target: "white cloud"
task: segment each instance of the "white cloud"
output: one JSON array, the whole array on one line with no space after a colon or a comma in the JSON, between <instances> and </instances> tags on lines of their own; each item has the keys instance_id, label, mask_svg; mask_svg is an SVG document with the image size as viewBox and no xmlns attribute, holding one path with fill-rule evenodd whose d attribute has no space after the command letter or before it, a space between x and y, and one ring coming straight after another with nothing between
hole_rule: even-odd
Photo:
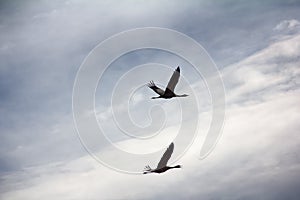
<instances>
[{"instance_id":1,"label":"white cloud","mask_svg":"<svg viewBox=\"0 0 300 200\"><path fill-rule=\"evenodd\" d=\"M272 199L260 190L261 185L272 189L272 178L276 179L275 187L285 181L290 182L300 169L299 161L300 157L298 153L299 137L295 131L300 129L298 124L300 109L298 105L299 92L290 91L284 94L274 94L272 99L262 103L246 106L237 105L229 110L223 136L212 155L201 161L197 160L195 154L199 148L194 146L194 152L189 153L177 163L183 164L183 169L176 171L170 171L165 174L144 176L121 174L105 168L88 156L80 158L68 163L61 163L31 168L15 174L10 174L4 177L5 185L11 187L1 196L6 199L51 199L55 198L64 199L95 199L99 198L108 199L120 198L124 199L128 198L137 199L170 198L181 199L190 195L192 199L211 197L229 196L225 199L235 199L242 198L248 195L252 197L256 195L261 198ZM239 188L237 193L228 193L235 190L230 187ZM21 185L20 189L16 184L16 180ZM118 190L112 193L113 188Z\"/></svg>"},{"instance_id":2,"label":"white cloud","mask_svg":"<svg viewBox=\"0 0 300 200\"><path fill-rule=\"evenodd\" d=\"M300 28L300 23L299 21L295 19L290 19L292 20L284 20L282 21L278 24L276 26L274 29L274 30L279 31L294 30L292 29Z\"/></svg>"},{"instance_id":3,"label":"white cloud","mask_svg":"<svg viewBox=\"0 0 300 200\"><path fill-rule=\"evenodd\" d=\"M275 90L286 90L300 86L299 85L299 79L300 71L298 67L299 63L300 41L300 35L296 35L284 40L275 42L268 47L231 66L227 67L222 73L224 81L228 89L227 92L227 100L231 101L235 101L247 98L251 101L253 96L255 100L261 98L257 95L264 90L272 92Z\"/></svg>"},{"instance_id":4,"label":"white cloud","mask_svg":"<svg viewBox=\"0 0 300 200\"><path fill-rule=\"evenodd\" d=\"M297 35L300 31L300 23L298 20L294 19L289 19L291 20L284 20L278 23L273 29L275 35L272 38L272 39L277 40L285 40L285 39L290 37L294 35Z\"/></svg>"}]
</instances>

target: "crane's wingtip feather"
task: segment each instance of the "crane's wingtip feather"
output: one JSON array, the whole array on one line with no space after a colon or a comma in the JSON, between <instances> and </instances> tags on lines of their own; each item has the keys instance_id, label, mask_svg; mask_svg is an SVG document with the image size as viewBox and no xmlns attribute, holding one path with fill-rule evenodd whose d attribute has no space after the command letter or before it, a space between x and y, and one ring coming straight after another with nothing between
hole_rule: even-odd
<instances>
[{"instance_id":1,"label":"crane's wingtip feather","mask_svg":"<svg viewBox=\"0 0 300 200\"><path fill-rule=\"evenodd\" d=\"M178 66L176 70L176 71L180 73L180 67Z\"/></svg>"},{"instance_id":2,"label":"crane's wingtip feather","mask_svg":"<svg viewBox=\"0 0 300 200\"><path fill-rule=\"evenodd\" d=\"M170 145L170 147L173 146L174 148L174 144L173 141Z\"/></svg>"}]
</instances>

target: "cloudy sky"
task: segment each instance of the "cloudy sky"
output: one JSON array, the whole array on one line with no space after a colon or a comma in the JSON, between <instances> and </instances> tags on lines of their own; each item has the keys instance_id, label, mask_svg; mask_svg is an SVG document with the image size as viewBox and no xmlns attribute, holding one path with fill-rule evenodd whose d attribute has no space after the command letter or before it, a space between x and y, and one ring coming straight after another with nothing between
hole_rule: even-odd
<instances>
[{"instance_id":1,"label":"cloudy sky","mask_svg":"<svg viewBox=\"0 0 300 200\"><path fill-rule=\"evenodd\" d=\"M299 102L300 94L300 2L296 0L245 1L241 0L159 1L85 1L81 0L55 1L9 1L1 0L0 6L0 199L228 199L299 199L300 173L300 106ZM90 137L97 147L94 153L104 156L122 167L142 171L145 165L155 166L160 157L134 162L119 158L112 149L120 149L128 153L141 155L158 151L157 155L161 154L178 133L178 124L189 126L196 118L198 122L197 132L186 131L188 137L196 132L196 137L189 149L174 163L183 165L182 169L171 170L162 175L152 174L145 176L113 170L103 165L88 153L79 139L72 114L72 93L76 75L86 56L101 42L113 35L125 30L143 27L159 27L172 29L183 33L197 41L209 54L218 68L225 87L226 103L226 115L222 135L211 154L204 159L199 159L199 153L211 120L211 98L203 77L196 75L191 65L183 59L164 51L147 49L137 51L121 56L111 64L99 82L95 95L95 111L98 122L106 136L114 145L108 146L102 141ZM192 94L187 98L167 101L163 100L153 101L149 99L156 94L140 83L152 80L164 87L177 64L181 66L182 78L176 88L176 92ZM113 90L123 77L122 86L136 89L129 98L126 92L120 93L114 98ZM128 110L135 127L128 125ZM193 96L197 99L198 109L188 105L193 105ZM175 142L175 155L177 150L185 147ZM138 140L127 135L150 138ZM182 112L189 114L185 120L181 118ZM134 67L151 63L140 70ZM120 46L130 42L125 40ZM125 73L131 75L127 80Z\"/></svg>"}]
</instances>

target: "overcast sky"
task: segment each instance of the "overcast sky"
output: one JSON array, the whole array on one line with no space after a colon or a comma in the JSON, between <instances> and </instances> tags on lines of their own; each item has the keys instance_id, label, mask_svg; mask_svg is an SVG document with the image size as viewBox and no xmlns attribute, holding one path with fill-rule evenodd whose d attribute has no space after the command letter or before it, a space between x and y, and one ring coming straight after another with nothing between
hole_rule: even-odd
<instances>
[{"instance_id":1,"label":"overcast sky","mask_svg":"<svg viewBox=\"0 0 300 200\"><path fill-rule=\"evenodd\" d=\"M6 1L0 2L0 185L0 199L187 199L299 199L300 175L300 106L299 102L300 94L300 2L296 0L245 1L241 0L159 1L87 1L80 0L58 1ZM210 94L202 77L197 76L188 62L170 53L150 49L133 52L121 57L113 63L103 76L96 91L96 113L98 121L106 135L119 148L130 153L147 153L159 150L163 152L179 130L178 123L192 123L193 116L199 119L196 139L191 147L175 164L183 165L182 169L171 170L162 175L152 174L145 176L122 173L103 166L86 152L77 135L72 112L72 91L77 71L87 55L102 41L119 32L139 27L162 27L182 32L202 45L216 64L224 83L226 98L226 117L221 137L211 154L203 160L198 159L203 139L211 121L211 109ZM116 102L119 122L125 122L129 109L131 119L139 126L154 125L145 132L131 132L139 136L148 136L149 131L161 130L162 120L167 119L160 134L150 139L138 141L125 135L116 125L110 106L112 90L125 73L137 66L149 63L160 63L162 68L157 65L148 70L134 72L136 82L154 80L159 86L165 86L175 67L180 64L183 77L175 89L180 94L194 92L199 101L197 111L191 106L185 106L183 110L178 110L179 105L193 105L193 98L152 101L153 92L145 86L137 85L131 87L138 88L132 97L124 102L120 97ZM141 172L148 163L154 168L161 157L156 157L147 163L119 160ZM95 140L99 153L117 160L110 147L105 146L103 142ZM189 113L190 120L182 121L180 117L182 111ZM129 125L120 123L124 129L133 130ZM175 144L175 152L183 146ZM125 80L125 87L133 83Z\"/></svg>"}]
</instances>

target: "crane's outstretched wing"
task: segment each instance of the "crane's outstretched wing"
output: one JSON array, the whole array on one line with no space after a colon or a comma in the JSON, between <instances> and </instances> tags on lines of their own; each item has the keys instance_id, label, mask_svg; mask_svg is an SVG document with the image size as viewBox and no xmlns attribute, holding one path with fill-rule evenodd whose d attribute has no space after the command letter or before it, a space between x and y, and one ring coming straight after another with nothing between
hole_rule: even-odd
<instances>
[{"instance_id":1,"label":"crane's outstretched wing","mask_svg":"<svg viewBox=\"0 0 300 200\"><path fill-rule=\"evenodd\" d=\"M148 84L149 89L150 88L157 93L157 94L162 95L164 94L164 90L160 89L162 88L157 87L153 81L149 81L151 82Z\"/></svg>"},{"instance_id":2,"label":"crane's outstretched wing","mask_svg":"<svg viewBox=\"0 0 300 200\"><path fill-rule=\"evenodd\" d=\"M166 150L158 164L157 169L160 169L166 166L168 161L170 158L173 152L174 148L174 146L173 141L169 146L167 150Z\"/></svg>"},{"instance_id":3,"label":"crane's outstretched wing","mask_svg":"<svg viewBox=\"0 0 300 200\"><path fill-rule=\"evenodd\" d=\"M180 75L180 70L179 65L176 70L174 72L170 80L169 81L168 86L167 84L167 88L173 92L174 92L174 90L178 82Z\"/></svg>"}]
</instances>

